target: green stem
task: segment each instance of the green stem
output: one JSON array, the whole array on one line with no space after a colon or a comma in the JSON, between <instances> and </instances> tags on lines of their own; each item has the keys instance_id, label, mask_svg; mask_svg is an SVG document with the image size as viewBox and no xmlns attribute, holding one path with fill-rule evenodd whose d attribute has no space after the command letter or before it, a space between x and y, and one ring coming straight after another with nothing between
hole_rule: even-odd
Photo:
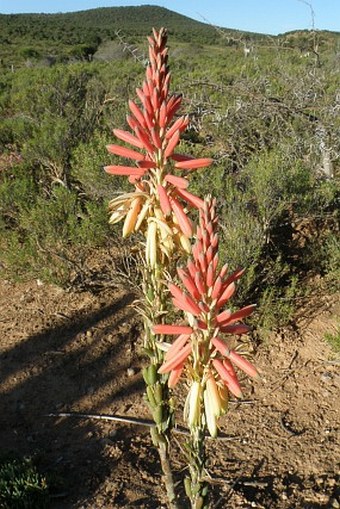
<instances>
[{"instance_id":1,"label":"green stem","mask_svg":"<svg viewBox=\"0 0 340 509\"><path fill-rule=\"evenodd\" d=\"M191 509L208 509L208 484L206 481L206 464L205 441L205 426L201 425L194 427L191 431L190 437L186 444L190 477L185 479L185 485L186 493L190 500Z\"/></svg>"},{"instance_id":2,"label":"green stem","mask_svg":"<svg viewBox=\"0 0 340 509\"><path fill-rule=\"evenodd\" d=\"M169 509L179 509L177 501L173 476L169 456L169 451L168 442L164 443L161 442L159 445L158 450L160 458L163 474L164 483L166 488L168 501Z\"/></svg>"},{"instance_id":3,"label":"green stem","mask_svg":"<svg viewBox=\"0 0 340 509\"><path fill-rule=\"evenodd\" d=\"M164 313L167 308L167 297L166 287L164 283L165 277L165 271L163 265L159 264L153 270L149 267L144 270L143 277L144 290L146 298L143 311L144 321L144 348L149 357L149 365L143 372L146 385L146 397L155 423L155 427L151 429L151 434L154 445L157 447L163 473L163 478L167 494L169 509L178 509L173 476L170 461L170 435L173 424L174 412L173 405L167 384L167 378L157 373L158 369L164 361L164 354L158 347L156 343L156 337L152 331L152 326L156 323L161 323L164 319Z\"/></svg>"}]
</instances>

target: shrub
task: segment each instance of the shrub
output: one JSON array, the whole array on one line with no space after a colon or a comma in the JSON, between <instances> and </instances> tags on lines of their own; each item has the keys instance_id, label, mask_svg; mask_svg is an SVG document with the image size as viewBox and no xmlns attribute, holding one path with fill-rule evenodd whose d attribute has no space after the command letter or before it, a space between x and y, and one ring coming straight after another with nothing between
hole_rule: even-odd
<instances>
[{"instance_id":1,"label":"shrub","mask_svg":"<svg viewBox=\"0 0 340 509\"><path fill-rule=\"evenodd\" d=\"M325 336L325 340L329 343L336 354L340 354L340 331L339 326L337 330L334 334L330 333L326 333Z\"/></svg>"},{"instance_id":2,"label":"shrub","mask_svg":"<svg viewBox=\"0 0 340 509\"><path fill-rule=\"evenodd\" d=\"M337 288L339 289L340 275L340 242L339 235L334 233L330 232L326 238L324 243L322 247L322 265L327 277L328 281Z\"/></svg>"},{"instance_id":3,"label":"shrub","mask_svg":"<svg viewBox=\"0 0 340 509\"><path fill-rule=\"evenodd\" d=\"M15 218L16 228L6 229L3 222L2 253L1 259L6 271L11 275L29 277L40 277L45 280L63 285L69 284L77 272L81 271L90 247L99 246L108 240L109 232L105 203L87 203L80 200L78 194L60 186L54 189L49 197L37 196L31 206L23 207L24 195L17 200L21 204L18 208Z\"/></svg>"},{"instance_id":4,"label":"shrub","mask_svg":"<svg viewBox=\"0 0 340 509\"><path fill-rule=\"evenodd\" d=\"M39 473L29 457L21 460L17 459L7 459L0 462L0 506L4 509L45 509L49 507L49 494L47 481L45 477Z\"/></svg>"},{"instance_id":5,"label":"shrub","mask_svg":"<svg viewBox=\"0 0 340 509\"><path fill-rule=\"evenodd\" d=\"M106 145L113 140L96 130L91 140L87 143L80 143L73 152L71 164L72 170L72 176L88 199L92 200L96 200L110 199L118 191L127 190L129 186L124 178L114 179L110 179L108 175L102 170L107 161L107 154ZM118 161L118 158L111 158L112 164L116 164L112 161Z\"/></svg>"},{"instance_id":6,"label":"shrub","mask_svg":"<svg viewBox=\"0 0 340 509\"><path fill-rule=\"evenodd\" d=\"M40 55L38 51L34 48L30 47L25 47L27 48L22 48L20 51L21 56L26 59L34 58L38 58Z\"/></svg>"}]
</instances>

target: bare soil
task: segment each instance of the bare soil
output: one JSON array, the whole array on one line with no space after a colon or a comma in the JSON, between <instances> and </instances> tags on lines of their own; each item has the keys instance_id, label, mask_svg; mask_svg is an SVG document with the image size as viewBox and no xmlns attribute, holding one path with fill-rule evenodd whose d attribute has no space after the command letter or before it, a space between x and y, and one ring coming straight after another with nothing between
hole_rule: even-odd
<instances>
[{"instance_id":1,"label":"bare soil","mask_svg":"<svg viewBox=\"0 0 340 509\"><path fill-rule=\"evenodd\" d=\"M1 395L0 430L0 454L12 451L22 455L34 455L42 471L54 478L53 509L161 508L166 506L157 454L152 445L147 427L74 417L47 417L49 413L72 412L119 415L150 418L143 400L140 324L132 305L134 296L127 291L104 291L95 295L86 292L76 293L35 281L20 284L2 280L0 284L0 391ZM208 440L209 471L213 487L213 508L340 508L337 489L339 450L339 360L324 339L326 332L335 333L340 307L338 296L333 295L319 300L315 313L301 312L295 327L273 334L256 345L255 360L263 375L263 382L252 385L245 379L246 399L240 403L231 403L229 412L221 421L221 432L229 436L230 440ZM180 448L183 438L176 436L172 457L179 481L184 475L184 464Z\"/></svg>"}]
</instances>

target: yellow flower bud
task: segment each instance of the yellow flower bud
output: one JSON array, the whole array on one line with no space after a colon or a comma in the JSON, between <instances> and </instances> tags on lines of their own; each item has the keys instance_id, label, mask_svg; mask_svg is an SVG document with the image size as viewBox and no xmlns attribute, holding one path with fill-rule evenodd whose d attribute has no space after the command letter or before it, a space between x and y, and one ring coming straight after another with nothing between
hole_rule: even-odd
<instances>
[{"instance_id":1,"label":"yellow flower bud","mask_svg":"<svg viewBox=\"0 0 340 509\"><path fill-rule=\"evenodd\" d=\"M210 398L210 394L207 389L206 391L205 389L203 396L204 400L204 405L206 422L210 435L215 438L217 436L217 432L216 415L214 412L214 407L213 409L214 404Z\"/></svg>"},{"instance_id":2,"label":"yellow flower bud","mask_svg":"<svg viewBox=\"0 0 340 509\"><path fill-rule=\"evenodd\" d=\"M202 391L200 382L194 381L192 384L189 394L188 424L190 428L197 425L199 421L200 413L201 395L201 391Z\"/></svg>"},{"instance_id":3,"label":"yellow flower bud","mask_svg":"<svg viewBox=\"0 0 340 509\"><path fill-rule=\"evenodd\" d=\"M141 203L141 199L142 198L138 197L132 200L130 208L126 216L126 217L123 228L123 233L122 233L124 238L126 237L134 230L137 218L140 210Z\"/></svg>"},{"instance_id":4,"label":"yellow flower bud","mask_svg":"<svg viewBox=\"0 0 340 509\"><path fill-rule=\"evenodd\" d=\"M157 260L157 225L154 221L150 221L148 225L147 235L146 248L146 260L148 264L152 267L156 266Z\"/></svg>"}]
</instances>

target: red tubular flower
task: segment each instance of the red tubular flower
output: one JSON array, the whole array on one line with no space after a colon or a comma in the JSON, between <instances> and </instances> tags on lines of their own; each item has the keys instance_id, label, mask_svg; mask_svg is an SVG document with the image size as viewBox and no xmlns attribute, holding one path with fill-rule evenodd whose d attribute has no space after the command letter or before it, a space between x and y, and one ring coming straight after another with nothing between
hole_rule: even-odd
<instances>
[{"instance_id":1,"label":"red tubular flower","mask_svg":"<svg viewBox=\"0 0 340 509\"><path fill-rule=\"evenodd\" d=\"M128 104L130 111L127 121L132 132L114 128L114 134L117 138L134 148L130 148L114 144L108 145L107 149L112 154L135 161L136 167L128 165L121 166L111 165L105 167L105 171L110 174L129 176L130 182L137 187L141 184L145 194L144 200L149 202L148 212L141 222L136 219L137 225L146 231L149 217L156 214L155 210L160 209L167 218L169 224L179 236L191 237L193 230L187 215L186 206L200 208L203 204L203 200L185 190L189 184L188 178L190 171L209 166L213 162L210 158L199 159L175 153L181 134L188 125L190 119L186 116L181 116L175 119L175 115L181 105L182 99L181 95L169 94L170 76L166 44L167 38L167 31L162 27L159 32L153 30L153 35L148 37L149 45L149 63L147 67L145 80L141 88L137 88L136 91L140 104L130 100ZM110 206L114 218L113 222L120 220L129 209L125 207L123 211L119 202L119 214L117 214L117 200L111 200ZM184 173L183 177L173 174L180 171Z\"/></svg>"},{"instance_id":2,"label":"red tubular flower","mask_svg":"<svg viewBox=\"0 0 340 509\"><path fill-rule=\"evenodd\" d=\"M190 364L201 379L203 389L209 377L211 386L208 390L210 395L217 380L218 388L222 385L237 398L242 396L241 389L234 366L255 379L259 376L255 367L246 359L234 350L223 337L224 334L244 334L249 331L249 327L240 321L251 314L255 306L251 305L234 312L228 309L221 309L235 293L235 281L241 277L243 270L238 269L232 274L228 274L227 265L218 270L218 243L217 224L218 220L215 210L215 200L207 199L200 211L200 222L196 236L196 241L192 249L192 257L187 264L187 268L178 268L178 274L183 286L182 288L170 282L169 289L173 297L173 302L178 309L185 311L191 328L191 333L184 326L166 325L154 325L154 333L174 334L176 332L180 335L169 349L165 362L160 368L159 373L170 373L170 384L173 388L178 381L183 369ZM212 428L214 423L210 406L207 410ZM214 390L215 403L218 402L219 391Z\"/></svg>"}]
</instances>

